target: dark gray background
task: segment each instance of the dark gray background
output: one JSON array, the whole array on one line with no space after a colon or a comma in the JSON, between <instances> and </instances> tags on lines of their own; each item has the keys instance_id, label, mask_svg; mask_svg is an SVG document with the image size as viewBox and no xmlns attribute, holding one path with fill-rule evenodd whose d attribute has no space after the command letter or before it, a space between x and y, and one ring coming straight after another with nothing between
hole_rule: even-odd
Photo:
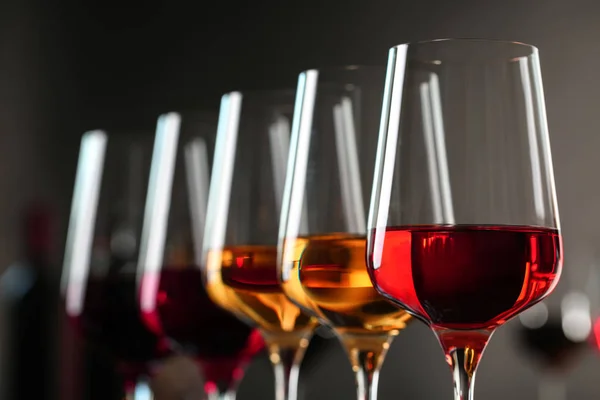
<instances>
[{"instance_id":1,"label":"dark gray background","mask_svg":"<svg viewBox=\"0 0 600 400\"><path fill-rule=\"evenodd\" d=\"M59 231L56 258L61 259L66 214L69 208L79 136L85 129L151 129L157 113L180 108L217 108L220 94L231 89L294 86L297 73L305 68L350 63L385 63L389 46L408 41L448 37L478 37L525 41L540 48L560 207L566 246L565 275L558 291L582 285L594 256L599 238L597 205L600 199L598 116L600 112L600 3L593 1L532 0L528 1L303 1L261 1L185 2L181 0L78 1L4 0L0 4L0 269L4 268L19 255L19 238L15 235L18 213L24 201L40 196L53 204L63 218ZM388 357L381 381L381 399L451 399L451 378L432 333L417 322L398 338ZM511 323L496 334L485 355L478 374L477 396L481 399L532 399L536 394L537 374L530 363L513 347ZM352 375L341 351L336 351L317 368L307 372L309 399L352 399ZM569 379L569 398L584 399L600 396L600 360L590 352ZM272 379L264 363L252 366L239 397L255 392L255 398L269 398Z\"/></svg>"}]
</instances>

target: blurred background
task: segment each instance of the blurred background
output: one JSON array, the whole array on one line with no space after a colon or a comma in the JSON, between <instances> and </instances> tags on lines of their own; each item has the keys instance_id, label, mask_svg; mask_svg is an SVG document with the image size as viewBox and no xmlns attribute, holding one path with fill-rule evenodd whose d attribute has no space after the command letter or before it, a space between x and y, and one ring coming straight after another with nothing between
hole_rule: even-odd
<instances>
[{"instance_id":1,"label":"blurred background","mask_svg":"<svg viewBox=\"0 0 600 400\"><path fill-rule=\"evenodd\" d=\"M388 47L407 41L451 37L475 37L521 41L539 46L566 253L564 275L557 293L586 285L591 265L600 264L596 246L600 239L598 205L600 201L598 116L600 109L600 44L600 3L592 0L415 1L267 1L99 0L79 1L4 0L0 2L0 283L0 394L3 398L79 400L111 385L111 368L87 356L85 346L70 332L61 313L59 297L60 268L80 137L84 131L97 128L119 131L153 129L158 113L181 109L218 109L220 94L235 89L295 87L298 72L306 68L346 64L386 64ZM380 382L380 398L448 399L451 394L451 378L434 335L423 324L415 323L397 338L386 361ZM496 332L479 369L476 395L487 400L535 398L540 372L536 365L515 343L516 320ZM353 398L353 376L344 353L334 340L329 354L303 372L304 396L311 399ZM589 347L574 364L568 378L568 399L598 398L599 392L600 356ZM242 385L238 398L272 398L272 372L265 358L253 363ZM600 306L592 300L594 313Z\"/></svg>"}]
</instances>

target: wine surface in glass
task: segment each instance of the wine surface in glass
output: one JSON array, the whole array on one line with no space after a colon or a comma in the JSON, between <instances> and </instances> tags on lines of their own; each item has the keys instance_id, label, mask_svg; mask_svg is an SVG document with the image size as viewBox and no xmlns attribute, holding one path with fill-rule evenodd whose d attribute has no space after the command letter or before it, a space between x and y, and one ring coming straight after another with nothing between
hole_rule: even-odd
<instances>
[{"instance_id":1,"label":"wine surface in glass","mask_svg":"<svg viewBox=\"0 0 600 400\"><path fill-rule=\"evenodd\" d=\"M201 364L208 380L214 382L228 382L235 378L236 370L241 367L263 348L263 341L255 330L242 322L232 314L213 303L205 291L200 269L194 266L167 266L162 268L159 274L146 273L143 277L141 288L142 294L146 287L158 287L155 310L143 313L145 323L156 333L170 338L185 348L187 354L193 355Z\"/></svg>"},{"instance_id":2,"label":"wine surface in glass","mask_svg":"<svg viewBox=\"0 0 600 400\"><path fill-rule=\"evenodd\" d=\"M136 276L134 272L123 272L119 271L102 276L91 276L87 281L82 308L80 313L70 315L70 319L85 339L98 350L112 355L118 362L121 368L129 371L133 374L145 372L148 364L169 354L170 349L163 335L148 329L141 316L136 297L137 287Z\"/></svg>"},{"instance_id":3,"label":"wine surface in glass","mask_svg":"<svg viewBox=\"0 0 600 400\"><path fill-rule=\"evenodd\" d=\"M520 226L487 226L457 225L453 226L402 226L372 231L374 236L368 256L373 280L380 292L407 309L435 328L458 330L492 329L544 298L557 284L562 266L562 241L557 229Z\"/></svg>"},{"instance_id":4,"label":"wine surface in glass","mask_svg":"<svg viewBox=\"0 0 600 400\"><path fill-rule=\"evenodd\" d=\"M308 300L308 306L318 312L335 327L338 333L342 335L350 334L371 336L375 333L389 334L404 328L411 316L377 293L371 283L365 263L366 237L346 234L331 234L327 235L299 237L293 245L292 267L289 278L284 284L289 291L300 299L305 295Z\"/></svg>"},{"instance_id":5,"label":"wine surface in glass","mask_svg":"<svg viewBox=\"0 0 600 400\"><path fill-rule=\"evenodd\" d=\"M252 245L225 247L218 256L210 255L216 260L220 260L221 281L217 280L215 284L221 284L233 293L238 305L229 303L231 307L241 312L255 323L269 335L277 338L278 342L285 340L284 336L294 336L302 337L314 328L316 321L288 299L282 290L277 278L277 247L271 246Z\"/></svg>"}]
</instances>

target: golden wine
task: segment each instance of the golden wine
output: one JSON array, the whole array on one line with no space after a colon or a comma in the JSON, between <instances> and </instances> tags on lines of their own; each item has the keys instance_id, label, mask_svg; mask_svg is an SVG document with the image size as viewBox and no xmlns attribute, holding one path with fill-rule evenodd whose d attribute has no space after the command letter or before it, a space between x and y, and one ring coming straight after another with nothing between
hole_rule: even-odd
<instances>
[{"instance_id":1,"label":"golden wine","mask_svg":"<svg viewBox=\"0 0 600 400\"><path fill-rule=\"evenodd\" d=\"M315 319L302 312L300 308L290 301L283 292L277 277L277 248L273 246L234 246L227 247L220 251L211 251L208 255L208 266L207 289L210 295L222 306L237 314L242 314L258 325L267 336L273 336L280 343L286 339L282 336L289 336L292 341L304 336L318 324Z\"/></svg>"},{"instance_id":2,"label":"golden wine","mask_svg":"<svg viewBox=\"0 0 600 400\"><path fill-rule=\"evenodd\" d=\"M302 305L317 312L334 326L340 334L355 334L360 335L377 333L386 334L395 334L406 326L410 315L397 307L376 292L369 277L365 261L366 237L346 234L333 234L329 235L302 237L284 244L284 266L290 270L284 277L285 282L282 286L286 294Z\"/></svg>"}]
</instances>

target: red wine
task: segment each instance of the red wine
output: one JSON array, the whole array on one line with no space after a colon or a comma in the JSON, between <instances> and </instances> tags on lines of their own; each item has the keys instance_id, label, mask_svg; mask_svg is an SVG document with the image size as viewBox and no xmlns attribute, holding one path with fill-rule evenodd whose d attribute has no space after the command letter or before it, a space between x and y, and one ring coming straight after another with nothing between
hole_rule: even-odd
<instances>
[{"instance_id":1,"label":"red wine","mask_svg":"<svg viewBox=\"0 0 600 400\"><path fill-rule=\"evenodd\" d=\"M240 368L262 349L264 345L261 337L255 329L242 322L232 314L219 307L212 302L205 291L200 270L195 267L165 267L158 276L149 274L143 277L141 290L143 291L147 283L150 288L152 281L158 279L158 290L156 296L156 309L143 313L145 323L158 335L163 335L178 343L190 354L196 357L203 367L206 378L209 382L228 384L231 380L239 377L242 372Z\"/></svg>"},{"instance_id":2,"label":"red wine","mask_svg":"<svg viewBox=\"0 0 600 400\"><path fill-rule=\"evenodd\" d=\"M141 317L136 296L137 290L136 278L134 273L114 273L104 277L92 277L88 280L82 313L70 316L72 320L87 342L102 352L111 354L121 364L122 368L128 371L137 370L143 371L150 362L161 358L169 354L169 347L165 338L147 328Z\"/></svg>"},{"instance_id":3,"label":"red wine","mask_svg":"<svg viewBox=\"0 0 600 400\"><path fill-rule=\"evenodd\" d=\"M551 292L556 285L562 268L562 240L557 230L533 227L507 226L474 226L470 225L434 226L401 226L373 231L367 257L372 281L378 291L435 328L463 330L491 329L501 324L542 299Z\"/></svg>"},{"instance_id":4,"label":"red wine","mask_svg":"<svg viewBox=\"0 0 600 400\"><path fill-rule=\"evenodd\" d=\"M591 334L589 339L590 339L592 345L596 350L600 352L600 317L599 317L594 320Z\"/></svg>"},{"instance_id":5,"label":"red wine","mask_svg":"<svg viewBox=\"0 0 600 400\"><path fill-rule=\"evenodd\" d=\"M586 345L586 340L578 341L570 338L565 334L560 318L550 318L543 326L532 328L519 324L518 337L521 346L533 356L539 360L545 368L558 369L566 369L577 355Z\"/></svg>"}]
</instances>

